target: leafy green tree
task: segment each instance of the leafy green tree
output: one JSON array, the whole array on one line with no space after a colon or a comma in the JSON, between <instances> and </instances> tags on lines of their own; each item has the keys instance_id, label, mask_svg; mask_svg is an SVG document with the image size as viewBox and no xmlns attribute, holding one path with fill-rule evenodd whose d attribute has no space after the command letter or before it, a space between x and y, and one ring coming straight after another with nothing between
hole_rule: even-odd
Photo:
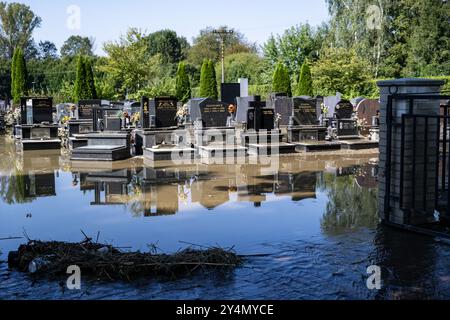
<instances>
[{"instance_id":1,"label":"leafy green tree","mask_svg":"<svg viewBox=\"0 0 450 320\"><path fill-rule=\"evenodd\" d=\"M261 84L266 83L265 75L266 71L271 68L267 64L266 60L254 53L243 52L241 53L231 54L225 57L225 82L237 82L239 78L248 78L251 84ZM220 78L220 71L221 65L219 62L216 67L216 73Z\"/></svg>"},{"instance_id":2,"label":"leafy green tree","mask_svg":"<svg viewBox=\"0 0 450 320\"><path fill-rule=\"evenodd\" d=\"M155 32L148 35L148 46L149 54L153 56L160 53L163 63L177 63L185 58L186 51L189 45L186 39L182 37L178 37L177 33L174 31L166 29Z\"/></svg>"},{"instance_id":3,"label":"leafy green tree","mask_svg":"<svg viewBox=\"0 0 450 320\"><path fill-rule=\"evenodd\" d=\"M275 93L284 93L288 95L288 96L292 96L291 84L291 80L290 76L289 71L285 65L281 62L277 63L273 77L272 86L272 91Z\"/></svg>"},{"instance_id":4,"label":"leafy green tree","mask_svg":"<svg viewBox=\"0 0 450 320\"><path fill-rule=\"evenodd\" d=\"M338 91L348 98L359 96L366 96L367 92L370 87L371 74L370 73L369 62L362 59L357 55L355 50L351 50L335 48L331 48L325 50L319 60L312 66L311 70L313 77L313 86L316 90L315 94L328 95L333 95Z\"/></svg>"},{"instance_id":5,"label":"leafy green tree","mask_svg":"<svg viewBox=\"0 0 450 320\"><path fill-rule=\"evenodd\" d=\"M173 92L175 88L174 81L171 76L172 66L164 63L160 54L151 56L148 51L148 47L147 36L137 29L129 29L126 35L121 36L120 40L116 42L108 42L104 44L104 50L108 56L98 61L97 66L97 70L104 74L106 79L115 90L117 94L117 98L123 98L127 95L134 95L138 92L142 91L149 92L151 87L163 87L165 91L169 86Z\"/></svg>"},{"instance_id":6,"label":"leafy green tree","mask_svg":"<svg viewBox=\"0 0 450 320\"><path fill-rule=\"evenodd\" d=\"M212 60L214 63L219 62L221 55L221 41L219 36L213 32L215 28L208 27L200 31L200 34L194 38L192 47L189 49L188 56L188 62L199 69L205 59ZM244 35L236 30L228 28L225 25L224 28L232 32L225 37L225 55L243 52L257 52L256 45L250 43L246 40Z\"/></svg>"},{"instance_id":7,"label":"leafy green tree","mask_svg":"<svg viewBox=\"0 0 450 320\"><path fill-rule=\"evenodd\" d=\"M14 51L13 62L11 75L12 81L13 79L12 86L12 95L14 103L20 103L20 97L27 95L28 91L27 82L27 70L26 63L23 51L20 47Z\"/></svg>"},{"instance_id":8,"label":"leafy green tree","mask_svg":"<svg viewBox=\"0 0 450 320\"><path fill-rule=\"evenodd\" d=\"M0 2L0 55L6 58L11 59L16 48L20 48L25 52L28 47L33 44L32 35L34 30L39 27L41 23L41 18L35 15L29 6L22 4L13 2L13 3Z\"/></svg>"},{"instance_id":9,"label":"leafy green tree","mask_svg":"<svg viewBox=\"0 0 450 320\"><path fill-rule=\"evenodd\" d=\"M302 65L306 59L313 61L317 60L328 31L326 24L314 29L307 23L291 27L285 31L282 35L274 36L272 35L262 48L265 56L273 66L275 65L280 61L284 63L288 68L291 74L299 74Z\"/></svg>"},{"instance_id":10,"label":"leafy green tree","mask_svg":"<svg viewBox=\"0 0 450 320\"><path fill-rule=\"evenodd\" d=\"M47 59L56 59L58 56L57 52L58 52L57 48L55 44L49 41L40 41L38 45L38 54L39 58L44 60Z\"/></svg>"},{"instance_id":11,"label":"leafy green tree","mask_svg":"<svg viewBox=\"0 0 450 320\"><path fill-rule=\"evenodd\" d=\"M202 66L200 80L200 90L199 95L204 98L210 97L209 98L217 99L218 95L216 75L214 64L214 62L210 60L205 60Z\"/></svg>"},{"instance_id":12,"label":"leafy green tree","mask_svg":"<svg viewBox=\"0 0 450 320\"><path fill-rule=\"evenodd\" d=\"M296 89L296 95L299 96L313 96L314 94L313 89L313 85L311 71L308 63L306 61L302 66Z\"/></svg>"},{"instance_id":13,"label":"leafy green tree","mask_svg":"<svg viewBox=\"0 0 450 320\"><path fill-rule=\"evenodd\" d=\"M93 56L94 44L94 40L91 38L79 36L71 36L65 41L60 50L61 55L64 59L68 57L71 58L75 57L79 55L88 56Z\"/></svg>"},{"instance_id":14,"label":"leafy green tree","mask_svg":"<svg viewBox=\"0 0 450 320\"><path fill-rule=\"evenodd\" d=\"M176 81L176 96L178 100L184 103L188 101L191 97L191 89L189 77L186 71L185 63L181 62L180 62L178 67Z\"/></svg>"}]
</instances>

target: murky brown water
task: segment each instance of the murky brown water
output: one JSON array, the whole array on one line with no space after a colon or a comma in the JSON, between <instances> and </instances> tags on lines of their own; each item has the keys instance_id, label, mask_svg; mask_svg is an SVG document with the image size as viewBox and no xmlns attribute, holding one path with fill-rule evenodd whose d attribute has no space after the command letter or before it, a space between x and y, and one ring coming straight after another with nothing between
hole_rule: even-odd
<instances>
[{"instance_id":1,"label":"murky brown water","mask_svg":"<svg viewBox=\"0 0 450 320\"><path fill-rule=\"evenodd\" d=\"M44 240L78 241L83 238L80 230L95 236L100 231L100 241L135 250L148 250L148 244L154 244L167 253L186 247L188 243L235 248L238 254L257 255L247 258L245 265L226 276L214 274L200 275L175 281L145 279L132 283L100 283L83 278L82 291L63 291L57 282L42 280L33 283L28 276L7 269L7 263L0 263L0 299L305 299L450 298L449 247L426 238L389 229L378 225L376 202L377 192L377 154L373 152L360 152L281 157L278 164L203 165L175 166L166 163L151 169L139 158L117 163L72 163L67 155L58 151L17 153L12 142L0 136L0 237L20 236L25 232L30 238ZM383 288L379 291L371 291L366 288L367 266L378 264L383 269ZM7 253L22 244L23 240L0 241L1 260L6 260Z\"/></svg>"}]
</instances>

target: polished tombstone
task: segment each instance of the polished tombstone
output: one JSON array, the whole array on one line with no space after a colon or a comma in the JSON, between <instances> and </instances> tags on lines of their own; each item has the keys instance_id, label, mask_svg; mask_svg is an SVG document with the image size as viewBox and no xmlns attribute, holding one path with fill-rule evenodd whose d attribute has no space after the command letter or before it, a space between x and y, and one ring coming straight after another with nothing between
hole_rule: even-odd
<instances>
[{"instance_id":1,"label":"polished tombstone","mask_svg":"<svg viewBox=\"0 0 450 320\"><path fill-rule=\"evenodd\" d=\"M358 121L355 115L355 112L353 104L346 100L342 100L334 107L334 116L329 129L329 134L333 139L338 140L341 145L341 148L345 150L352 150L376 148L378 147L378 142L366 139L359 134Z\"/></svg>"},{"instance_id":2,"label":"polished tombstone","mask_svg":"<svg viewBox=\"0 0 450 320\"><path fill-rule=\"evenodd\" d=\"M111 161L127 159L131 156L131 143L130 145L131 136L130 132L126 130L122 130L122 124L123 104L116 104L112 103L108 106L92 107L93 121L93 132L84 134L88 141L87 146L80 147L73 149L71 159L83 161Z\"/></svg>"},{"instance_id":3,"label":"polished tombstone","mask_svg":"<svg viewBox=\"0 0 450 320\"><path fill-rule=\"evenodd\" d=\"M380 104L378 99L360 99L356 106L356 115L358 120L361 124L361 135L368 136L371 128L375 126L378 127L376 124L376 119L380 110Z\"/></svg>"},{"instance_id":4,"label":"polished tombstone","mask_svg":"<svg viewBox=\"0 0 450 320\"><path fill-rule=\"evenodd\" d=\"M288 142L298 142L310 140L319 141L325 140L327 129L325 126L319 125L319 116L317 112L317 100L312 98L295 97L292 99L293 103L293 108L290 119L290 123L288 129Z\"/></svg>"},{"instance_id":5,"label":"polished tombstone","mask_svg":"<svg viewBox=\"0 0 450 320\"><path fill-rule=\"evenodd\" d=\"M291 116L293 112L293 100L286 95L278 94L274 94L269 98L268 107L269 107L274 109L276 117L280 117L277 124L279 128L285 129L289 125Z\"/></svg>"},{"instance_id":6,"label":"polished tombstone","mask_svg":"<svg viewBox=\"0 0 450 320\"><path fill-rule=\"evenodd\" d=\"M53 123L53 115L52 98L21 98L21 123L15 126L15 136L23 150L61 149L61 142L58 136L58 125Z\"/></svg>"},{"instance_id":7,"label":"polished tombstone","mask_svg":"<svg viewBox=\"0 0 450 320\"><path fill-rule=\"evenodd\" d=\"M222 83L221 86L221 101L225 103L230 104L236 105L237 103L237 98L241 96L241 84L239 83Z\"/></svg>"},{"instance_id":8,"label":"polished tombstone","mask_svg":"<svg viewBox=\"0 0 450 320\"><path fill-rule=\"evenodd\" d=\"M248 147L248 153L251 155L272 155L290 153L295 153L295 145L289 143L281 142L283 137L280 130L275 128L275 109L266 106L266 102L260 101L254 101L249 103L249 108L247 114L247 131L242 134L241 142Z\"/></svg>"},{"instance_id":9,"label":"polished tombstone","mask_svg":"<svg viewBox=\"0 0 450 320\"><path fill-rule=\"evenodd\" d=\"M246 148L237 144L236 139L235 128L230 126L231 120L234 116L234 110L231 110L229 104L209 98L203 99L191 99L188 104L190 118L194 125L194 145L198 148L198 152L202 160L209 163L222 161L226 159L244 158L246 153Z\"/></svg>"},{"instance_id":10,"label":"polished tombstone","mask_svg":"<svg viewBox=\"0 0 450 320\"><path fill-rule=\"evenodd\" d=\"M178 127L177 113L178 109L178 102L176 98L172 97L157 97L153 100L143 97L141 103L141 129L136 131L136 139L135 148L137 154L144 154L145 158L152 162L156 161L183 160L192 160L195 155L195 151L191 146L186 136L186 132L182 132Z\"/></svg>"},{"instance_id":11,"label":"polished tombstone","mask_svg":"<svg viewBox=\"0 0 450 320\"><path fill-rule=\"evenodd\" d=\"M363 99L358 102L356 109L356 114L359 121L361 125L361 134L364 136L369 137L369 139L375 141L379 141L379 120L380 104L378 99Z\"/></svg>"},{"instance_id":12,"label":"polished tombstone","mask_svg":"<svg viewBox=\"0 0 450 320\"><path fill-rule=\"evenodd\" d=\"M88 141L85 135L94 131L93 116L93 108L98 108L104 105L109 105L110 102L96 99L92 99L90 100L80 100L73 113L68 123L69 133L69 146L73 149L84 146L87 146Z\"/></svg>"}]
</instances>

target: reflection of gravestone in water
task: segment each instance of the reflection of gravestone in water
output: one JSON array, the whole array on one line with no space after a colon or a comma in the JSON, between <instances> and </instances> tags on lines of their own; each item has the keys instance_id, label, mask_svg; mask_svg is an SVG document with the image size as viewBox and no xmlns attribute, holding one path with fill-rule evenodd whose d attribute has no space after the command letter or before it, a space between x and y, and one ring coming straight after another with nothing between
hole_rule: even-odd
<instances>
[{"instance_id":1,"label":"reflection of gravestone in water","mask_svg":"<svg viewBox=\"0 0 450 320\"><path fill-rule=\"evenodd\" d=\"M30 173L25 176L24 194L26 198L43 197L56 196L55 177L54 171L50 173L44 173L40 174Z\"/></svg>"}]
</instances>

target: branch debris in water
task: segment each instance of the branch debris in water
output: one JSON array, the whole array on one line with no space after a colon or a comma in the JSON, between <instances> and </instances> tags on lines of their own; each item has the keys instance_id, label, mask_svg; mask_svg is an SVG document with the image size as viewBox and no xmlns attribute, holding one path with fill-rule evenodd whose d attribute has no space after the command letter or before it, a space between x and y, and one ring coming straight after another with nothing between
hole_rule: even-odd
<instances>
[{"instance_id":1,"label":"branch debris in water","mask_svg":"<svg viewBox=\"0 0 450 320\"><path fill-rule=\"evenodd\" d=\"M133 252L123 252L111 245L99 244L86 236L85 240L79 243L30 241L25 245L21 245L17 251L10 252L8 258L9 266L23 272L29 272L38 277L55 277L66 274L68 266L75 265L79 267L83 275L95 277L100 280L130 280L140 277L167 276L174 278L189 275L198 270L211 270L228 271L242 264L242 259L232 249L228 250L213 247L203 250L186 249L173 254L164 254Z\"/></svg>"}]
</instances>

